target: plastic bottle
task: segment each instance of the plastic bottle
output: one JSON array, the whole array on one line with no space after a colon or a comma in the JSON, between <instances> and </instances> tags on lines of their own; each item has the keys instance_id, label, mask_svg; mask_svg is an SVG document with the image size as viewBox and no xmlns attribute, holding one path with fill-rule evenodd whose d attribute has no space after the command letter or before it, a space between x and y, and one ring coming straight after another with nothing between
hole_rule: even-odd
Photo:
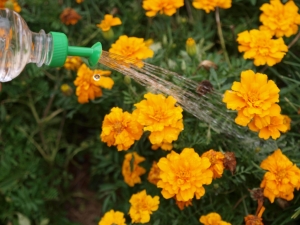
<instances>
[{"instance_id":1,"label":"plastic bottle","mask_svg":"<svg viewBox=\"0 0 300 225\"><path fill-rule=\"evenodd\" d=\"M11 80L18 76L22 71L27 63L35 63L39 67L44 64L53 67L58 67L63 66L68 55L71 56L77 56L88 57L89 65L93 66L97 64L100 58L102 51L102 46L99 41L90 48L80 47L68 46L68 40L65 34L57 32L51 32L47 34L42 30L38 33L31 32L26 23L19 14L8 9L0 9L0 82L6 82Z\"/></svg>"}]
</instances>

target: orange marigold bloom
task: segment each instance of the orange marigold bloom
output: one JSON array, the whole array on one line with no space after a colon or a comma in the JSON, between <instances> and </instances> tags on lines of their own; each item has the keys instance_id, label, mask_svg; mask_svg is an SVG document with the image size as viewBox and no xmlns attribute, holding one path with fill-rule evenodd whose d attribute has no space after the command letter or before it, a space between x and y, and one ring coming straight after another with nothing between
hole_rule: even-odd
<instances>
[{"instance_id":1,"label":"orange marigold bloom","mask_svg":"<svg viewBox=\"0 0 300 225\"><path fill-rule=\"evenodd\" d=\"M143 128L129 112L123 112L123 110L117 107L114 107L109 114L105 116L102 126L102 132L100 136L102 141L107 143L108 146L113 146L111 145L117 146L118 151L124 150L128 150L133 144L135 140L139 140L143 133Z\"/></svg>"},{"instance_id":2,"label":"orange marigold bloom","mask_svg":"<svg viewBox=\"0 0 300 225\"><path fill-rule=\"evenodd\" d=\"M154 161L151 168L149 173L148 176L148 181L153 184L156 185L157 183L160 179L159 174L160 174L160 170L157 165L157 163L158 162Z\"/></svg>"},{"instance_id":3,"label":"orange marigold bloom","mask_svg":"<svg viewBox=\"0 0 300 225\"><path fill-rule=\"evenodd\" d=\"M202 9L206 11L206 13L209 13L210 11L214 11L216 7L218 7L226 9L230 8L232 3L232 0L194 0L192 4L197 9Z\"/></svg>"},{"instance_id":4,"label":"orange marigold bloom","mask_svg":"<svg viewBox=\"0 0 300 225\"><path fill-rule=\"evenodd\" d=\"M112 26L114 26L121 25L122 23L120 19L121 18L115 17L114 19L113 15L107 14L103 17L105 18L100 22L102 23L97 24L97 28L98 26L102 31L106 31L110 30Z\"/></svg>"},{"instance_id":5,"label":"orange marigold bloom","mask_svg":"<svg viewBox=\"0 0 300 225\"><path fill-rule=\"evenodd\" d=\"M78 70L77 73L77 77L75 81L74 82L75 86L77 86L76 90L76 94L78 97L78 102L82 104L86 103L90 100L94 100L97 97L101 97L102 95L102 91L100 87L106 88L107 89L111 89L114 83L114 81L109 77L105 77L111 74L111 71L97 70L90 70L87 66L86 64L82 64Z\"/></svg>"},{"instance_id":6,"label":"orange marigold bloom","mask_svg":"<svg viewBox=\"0 0 300 225\"><path fill-rule=\"evenodd\" d=\"M118 225L126 225L124 215L124 213L122 212L111 210L108 212L106 212L99 222L98 225L113 225L111 224Z\"/></svg>"},{"instance_id":7,"label":"orange marigold bloom","mask_svg":"<svg viewBox=\"0 0 300 225\"><path fill-rule=\"evenodd\" d=\"M269 198L270 202L273 203L276 197L282 198L289 201L294 198L293 192L295 187L297 189L300 181L299 172L299 168L294 165L281 151L279 148L273 154L269 156L264 160L262 162L260 166L263 169L269 171L265 173L265 174L260 187L265 189L263 193L265 197Z\"/></svg>"},{"instance_id":8,"label":"orange marigold bloom","mask_svg":"<svg viewBox=\"0 0 300 225\"><path fill-rule=\"evenodd\" d=\"M157 145L166 149L170 149L172 141L177 140L180 133L183 129L182 114L182 108L178 106L175 106L176 100L171 96L166 98L161 94L156 95L151 93L148 93L143 96L147 99L135 104L136 108L133 113L139 123L143 125L145 131L150 131L151 133L149 137L150 142L154 145L153 148L156 149Z\"/></svg>"},{"instance_id":9,"label":"orange marigold bloom","mask_svg":"<svg viewBox=\"0 0 300 225\"><path fill-rule=\"evenodd\" d=\"M178 209L183 210L185 207L192 206L192 199L191 199L187 201L180 201L176 200L176 205L180 208Z\"/></svg>"},{"instance_id":10,"label":"orange marigold bloom","mask_svg":"<svg viewBox=\"0 0 300 225\"><path fill-rule=\"evenodd\" d=\"M157 210L159 206L159 196L155 196L153 197L149 195L147 195L146 190L144 190L140 192L132 195L129 201L131 205L129 212L129 214L131 218L133 223L148 223L150 220L150 216L153 212Z\"/></svg>"},{"instance_id":11,"label":"orange marigold bloom","mask_svg":"<svg viewBox=\"0 0 300 225\"><path fill-rule=\"evenodd\" d=\"M83 0L77 0L75 1L79 4L85 1Z\"/></svg>"},{"instance_id":12,"label":"orange marigold bloom","mask_svg":"<svg viewBox=\"0 0 300 225\"><path fill-rule=\"evenodd\" d=\"M146 170L142 167L138 165L140 163L146 160L145 159L145 158L140 156L135 152L131 153L127 153L123 162L122 168L122 172L124 179L125 183L132 187L136 184L139 183L141 183L141 179L140 176L146 173Z\"/></svg>"},{"instance_id":13,"label":"orange marigold bloom","mask_svg":"<svg viewBox=\"0 0 300 225\"><path fill-rule=\"evenodd\" d=\"M68 56L65 62L64 67L65 69L70 70L76 71L82 64L83 63L81 57L77 56Z\"/></svg>"},{"instance_id":14,"label":"orange marigold bloom","mask_svg":"<svg viewBox=\"0 0 300 225\"><path fill-rule=\"evenodd\" d=\"M223 153L221 152L215 151L212 149L211 149L204 153L203 153L201 157L207 157L209 160L211 164L212 165L208 168L213 172L213 178L220 178L222 175L224 170L224 166L223 161L225 157Z\"/></svg>"},{"instance_id":15,"label":"orange marigold bloom","mask_svg":"<svg viewBox=\"0 0 300 225\"><path fill-rule=\"evenodd\" d=\"M204 216L201 216L199 220L199 221L205 225L230 225L232 224L224 221L223 222L221 216L217 213L213 212L208 214Z\"/></svg>"},{"instance_id":16,"label":"orange marigold bloom","mask_svg":"<svg viewBox=\"0 0 300 225\"><path fill-rule=\"evenodd\" d=\"M67 25L75 25L81 18L81 17L74 9L70 8L65 8L61 14L60 15L60 19L62 22L63 23Z\"/></svg>"},{"instance_id":17,"label":"orange marigold bloom","mask_svg":"<svg viewBox=\"0 0 300 225\"><path fill-rule=\"evenodd\" d=\"M265 65L272 66L280 62L288 50L288 48L285 44L282 38L272 39L272 33L266 30L258 30L254 29L252 30L243 32L238 34L237 41L239 44L238 48L239 52L245 52L243 56L245 60L246 59L254 59L254 64L257 66Z\"/></svg>"},{"instance_id":18,"label":"orange marigold bloom","mask_svg":"<svg viewBox=\"0 0 300 225\"><path fill-rule=\"evenodd\" d=\"M160 14L164 14L168 16L171 16L176 13L176 9L181 7L184 6L184 0L143 0L143 7L147 12L146 11L146 16L150 17L154 17L159 11Z\"/></svg>"},{"instance_id":19,"label":"orange marigold bloom","mask_svg":"<svg viewBox=\"0 0 300 225\"><path fill-rule=\"evenodd\" d=\"M0 9L8 8L12 10L13 10L18 13L21 12L21 8L17 1L18 0L0 0Z\"/></svg>"},{"instance_id":20,"label":"orange marigold bloom","mask_svg":"<svg viewBox=\"0 0 300 225\"><path fill-rule=\"evenodd\" d=\"M258 214L259 215L248 215L244 218L245 222L245 225L264 225L262 221L262 218L261 218L264 211L265 211L265 207L263 205Z\"/></svg>"},{"instance_id":21,"label":"orange marigold bloom","mask_svg":"<svg viewBox=\"0 0 300 225\"><path fill-rule=\"evenodd\" d=\"M259 137L264 139L266 140L271 137L270 136L274 139L276 139L280 137L280 131L282 132L286 132L288 128L288 124L285 124L285 120L284 116L280 115L280 110L281 112L280 106L276 104L274 104L270 107L269 114L266 116L262 117L258 116L254 116L253 120L248 124L250 130L257 132L259 131Z\"/></svg>"},{"instance_id":22,"label":"orange marigold bloom","mask_svg":"<svg viewBox=\"0 0 300 225\"><path fill-rule=\"evenodd\" d=\"M166 156L168 157L163 157L159 160L158 165L160 171L160 178L162 179L157 182L157 187L162 188L161 192L164 198L168 199L176 196L176 200L181 201L187 201L192 199L195 195L198 200L205 194L204 184L211 184L213 176L213 172L209 168L211 164L208 158L204 157L200 157L194 150L193 148L186 148L179 154L173 151Z\"/></svg>"},{"instance_id":23,"label":"orange marigold bloom","mask_svg":"<svg viewBox=\"0 0 300 225\"><path fill-rule=\"evenodd\" d=\"M112 58L116 57L118 60L117 56L121 56L119 59L124 61L126 63L130 63L134 64L139 67L140 67L144 66L141 60L153 57L154 53L145 43L143 38L129 37L125 35L123 35L119 37L119 38L112 46L109 50L110 54L111 53L117 54L115 55L111 55Z\"/></svg>"},{"instance_id":24,"label":"orange marigold bloom","mask_svg":"<svg viewBox=\"0 0 300 225\"><path fill-rule=\"evenodd\" d=\"M263 25L259 27L262 30L267 30L277 37L282 37L284 36L289 37L294 34L298 33L298 26L300 23L300 14L298 14L298 8L294 2L295 1L288 1L285 5L279 0L271 0L270 3L266 3L261 6L260 9L263 13L260 16L260 20Z\"/></svg>"},{"instance_id":25,"label":"orange marigold bloom","mask_svg":"<svg viewBox=\"0 0 300 225\"><path fill-rule=\"evenodd\" d=\"M235 120L236 123L245 127L255 115L264 116L269 114L271 106L276 102L279 102L279 92L280 90L275 83L271 80L268 81L267 75L259 73L255 74L252 70L248 70L241 73L241 82L234 82L230 90L225 92L223 100L227 105L227 109L238 110L238 115Z\"/></svg>"},{"instance_id":26,"label":"orange marigold bloom","mask_svg":"<svg viewBox=\"0 0 300 225\"><path fill-rule=\"evenodd\" d=\"M151 147L152 150L158 150L156 149L160 148L164 150L169 151L173 149L173 145L171 143L163 142L159 144L153 144Z\"/></svg>"}]
</instances>

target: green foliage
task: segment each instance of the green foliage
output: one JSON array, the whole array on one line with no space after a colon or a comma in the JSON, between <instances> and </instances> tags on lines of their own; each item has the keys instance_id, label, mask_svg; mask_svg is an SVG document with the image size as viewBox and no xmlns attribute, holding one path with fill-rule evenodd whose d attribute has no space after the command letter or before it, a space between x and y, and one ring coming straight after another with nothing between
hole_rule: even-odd
<instances>
[{"instance_id":1,"label":"green foliage","mask_svg":"<svg viewBox=\"0 0 300 225\"><path fill-rule=\"evenodd\" d=\"M275 81L280 88L280 103L283 113L292 118L292 129L276 141L257 141L256 150L238 138L215 132L206 121L201 121L184 111L184 130L174 144L174 150L179 152L186 147L192 147L200 154L210 149L235 152L237 159L237 168L233 175L227 170L220 179L214 180L212 184L206 187L206 194L199 200L193 200L193 206L181 211L176 205L174 199L167 200L163 198L158 188L147 181L147 173L142 176L142 183L130 188L122 179L122 163L126 152L118 152L115 147L109 147L100 141L101 125L105 115L116 105L130 112L148 90L117 72L111 73L115 83L112 90L104 91L102 97L83 105L78 103L76 95L66 96L60 91L61 84L69 84L75 90L74 81L77 74L63 68L51 69L44 66L40 69L29 63L19 77L8 83L1 83L0 100L0 224L11 224L64 225L79 224L69 215L70 209L77 204L76 198L86 199L84 190L89 189L101 206L94 218L94 225L104 213L111 209L122 211L130 222L128 212L130 207L129 200L132 194L145 189L149 195L160 195L160 206L158 211L153 213L149 224L156 225L173 224L198 224L201 215L214 211L219 213L225 221L235 224L243 224L243 218L248 214L255 214L257 203L251 199L249 189L259 187L264 172L259 166L261 161L275 149L280 148L295 163L300 167L300 127L299 104L300 82L300 41L291 48L281 63L264 71L269 78ZM78 46L89 46L98 41L102 42L104 50L108 50L113 42L122 34L153 39L157 48L154 57L147 62L178 73L194 81L210 80L216 91L221 93L230 88L233 81L239 80L241 71L251 69L259 72L263 68L253 66L253 62L244 60L237 49L236 37L239 32L259 27L259 7L267 0L233 0L233 6L227 10L220 10L223 34L230 60L231 66L226 63L218 36L214 13L207 14L203 11L194 9L189 1L172 17L160 15L153 18L146 17L140 0L85 0L81 5L72 0L56 1L33 0L29 1L18 0L22 9L20 13L32 31L37 32L41 29L67 33L70 44ZM298 224L295 219L299 214L300 195L296 190L294 199L285 205L265 201L266 210L263 217L265 224L279 225L290 224ZM169 153L161 150L153 151L146 132L142 137L129 151L136 151L147 160L141 164L148 172L153 162ZM103 40L101 32L96 26L106 14L114 10L122 21L122 25L114 28L115 36L112 41ZM75 25L65 26L58 17L65 7L73 7L83 18ZM192 37L197 41L198 54L193 58L189 57L185 51L185 42L188 37ZM206 70L198 65L204 60L209 60L218 65L216 69ZM76 183L78 177L77 170L81 171L88 181ZM289 44L295 36L284 40ZM108 69L102 65L98 65L102 69Z\"/></svg>"}]
</instances>

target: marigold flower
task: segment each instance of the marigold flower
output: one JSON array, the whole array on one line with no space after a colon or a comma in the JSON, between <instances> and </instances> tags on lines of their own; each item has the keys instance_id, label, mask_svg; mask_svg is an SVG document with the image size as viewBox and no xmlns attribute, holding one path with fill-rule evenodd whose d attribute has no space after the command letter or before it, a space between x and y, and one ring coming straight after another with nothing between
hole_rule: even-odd
<instances>
[{"instance_id":1,"label":"marigold flower","mask_svg":"<svg viewBox=\"0 0 300 225\"><path fill-rule=\"evenodd\" d=\"M81 18L81 17L74 9L70 8L65 8L61 14L60 15L60 19L62 22L63 23L67 25L75 25Z\"/></svg>"},{"instance_id":2,"label":"marigold flower","mask_svg":"<svg viewBox=\"0 0 300 225\"><path fill-rule=\"evenodd\" d=\"M111 78L106 76L111 75L111 71L97 70L90 70L87 66L86 64L82 64L78 70L77 73L77 77L74 83L77 87L76 90L76 94L78 97L78 102L82 104L86 103L90 100L94 100L97 97L101 97L102 95L102 91L100 87L106 88L107 89L111 89L114 83L114 82Z\"/></svg>"},{"instance_id":3,"label":"marigold flower","mask_svg":"<svg viewBox=\"0 0 300 225\"><path fill-rule=\"evenodd\" d=\"M282 115L283 117L283 123L287 128L286 132L287 130L288 132L291 128L291 118L290 117L286 115Z\"/></svg>"},{"instance_id":4,"label":"marigold flower","mask_svg":"<svg viewBox=\"0 0 300 225\"><path fill-rule=\"evenodd\" d=\"M238 110L238 115L235 120L236 123L245 127L255 115L264 116L269 114L271 106L276 102L279 102L279 92L280 90L275 83L271 80L268 81L267 75L259 73L255 74L252 70L248 70L241 73L241 82L234 82L231 88L232 90L225 92L223 100L227 105L228 109Z\"/></svg>"},{"instance_id":5,"label":"marigold flower","mask_svg":"<svg viewBox=\"0 0 300 225\"><path fill-rule=\"evenodd\" d=\"M186 51L188 54L188 55L192 57L192 56L196 55L197 50L196 45L196 43L194 39L192 38L188 38L186 42Z\"/></svg>"},{"instance_id":6,"label":"marigold flower","mask_svg":"<svg viewBox=\"0 0 300 225\"><path fill-rule=\"evenodd\" d=\"M261 6L260 9L263 13L260 16L260 20L263 25L259 27L262 30L267 30L277 37L282 37L284 36L289 37L294 34L298 33L298 26L300 23L300 14L298 14L298 8L294 2L295 1L288 1L285 5L279 0L271 0L270 3L266 3Z\"/></svg>"},{"instance_id":7,"label":"marigold flower","mask_svg":"<svg viewBox=\"0 0 300 225\"><path fill-rule=\"evenodd\" d=\"M146 16L150 17L154 17L159 11L160 14L164 14L168 16L171 16L176 12L177 8L184 6L184 0L167 0L169 1L163 0L143 0L143 7L147 12L146 11Z\"/></svg>"},{"instance_id":8,"label":"marigold flower","mask_svg":"<svg viewBox=\"0 0 300 225\"><path fill-rule=\"evenodd\" d=\"M124 215L124 213L122 212L111 210L108 212L106 212L99 222L98 225L113 225L111 224L118 225L126 225Z\"/></svg>"},{"instance_id":9,"label":"marigold flower","mask_svg":"<svg viewBox=\"0 0 300 225\"><path fill-rule=\"evenodd\" d=\"M114 107L109 114L105 116L102 126L102 132L100 136L102 141L107 143L108 146L113 146L111 145L117 146L118 151L127 150L132 146L135 140L139 140L143 133L143 128L129 112L123 112L123 110L117 107Z\"/></svg>"},{"instance_id":10,"label":"marigold flower","mask_svg":"<svg viewBox=\"0 0 300 225\"><path fill-rule=\"evenodd\" d=\"M153 184L156 185L157 183L160 179L159 174L160 174L160 170L157 165L157 163L155 160L152 164L152 166L149 172L148 177L148 181Z\"/></svg>"},{"instance_id":11,"label":"marigold flower","mask_svg":"<svg viewBox=\"0 0 300 225\"><path fill-rule=\"evenodd\" d=\"M15 11L15 12L19 12L17 13L21 12L21 8L17 1L15 0L0 0L0 9L8 8Z\"/></svg>"},{"instance_id":12,"label":"marigold flower","mask_svg":"<svg viewBox=\"0 0 300 225\"><path fill-rule=\"evenodd\" d=\"M216 7L218 7L226 9L230 8L232 3L232 0L194 0L192 4L197 9L202 9L206 11L206 13L209 13L210 11L214 11Z\"/></svg>"},{"instance_id":13,"label":"marigold flower","mask_svg":"<svg viewBox=\"0 0 300 225\"><path fill-rule=\"evenodd\" d=\"M224 155L223 164L225 169L229 170L233 176L234 171L235 172L237 161L236 163L236 158L234 152L225 152Z\"/></svg>"},{"instance_id":14,"label":"marigold flower","mask_svg":"<svg viewBox=\"0 0 300 225\"><path fill-rule=\"evenodd\" d=\"M200 157L194 150L193 148L186 148L179 154L173 151L167 155L167 158L163 157L159 160L158 165L160 171L160 178L162 179L157 182L157 187L162 188L161 192L164 198L168 199L176 196L177 201L187 201L192 199L195 195L198 200L205 194L204 184L211 184L213 176L213 172L209 168L211 164L208 158L204 157Z\"/></svg>"},{"instance_id":15,"label":"marigold flower","mask_svg":"<svg viewBox=\"0 0 300 225\"><path fill-rule=\"evenodd\" d=\"M208 214L204 216L201 216L199 220L199 221L205 225L230 225L232 224L224 221L223 222L221 216L217 213L213 212Z\"/></svg>"},{"instance_id":16,"label":"marigold flower","mask_svg":"<svg viewBox=\"0 0 300 225\"><path fill-rule=\"evenodd\" d=\"M244 219L245 221L245 225L264 225L262 221L262 218L261 218L264 211L265 211L265 207L263 206L262 206L258 214L259 215L247 215Z\"/></svg>"},{"instance_id":17,"label":"marigold flower","mask_svg":"<svg viewBox=\"0 0 300 225\"><path fill-rule=\"evenodd\" d=\"M204 153L203 153L201 157L207 157L209 160L211 164L212 165L208 168L213 172L213 178L220 178L222 175L224 170L224 166L223 161L225 157L223 153L221 152L213 151L215 150L211 149Z\"/></svg>"},{"instance_id":18,"label":"marigold flower","mask_svg":"<svg viewBox=\"0 0 300 225\"><path fill-rule=\"evenodd\" d=\"M153 212L157 210L159 206L159 196L155 196L153 197L149 195L147 195L146 190L144 190L140 192L132 195L129 201L131 205L129 212L129 214L131 218L133 223L148 223L150 220L150 216Z\"/></svg>"},{"instance_id":19,"label":"marigold flower","mask_svg":"<svg viewBox=\"0 0 300 225\"><path fill-rule=\"evenodd\" d=\"M145 43L143 38L131 37L125 36L127 35L123 35L119 37L119 38L112 46L109 50L110 53L114 53L118 56L111 55L112 59L113 58L121 55L120 60L124 60L125 63L130 63L134 64L139 67L140 67L144 66L141 60L153 57L154 53L149 47L147 47Z\"/></svg>"},{"instance_id":20,"label":"marigold flower","mask_svg":"<svg viewBox=\"0 0 300 225\"><path fill-rule=\"evenodd\" d=\"M285 44L282 38L272 39L272 33L266 30L258 30L254 29L252 30L243 32L238 34L237 41L239 44L238 48L239 52L245 52L243 56L245 60L246 59L254 59L254 64L257 66L265 65L272 66L280 62L288 50L288 48Z\"/></svg>"},{"instance_id":21,"label":"marigold flower","mask_svg":"<svg viewBox=\"0 0 300 225\"><path fill-rule=\"evenodd\" d=\"M167 151L171 151L173 149L173 145L171 143L163 142L159 144L153 144L151 147L152 150L158 150L156 149L160 148Z\"/></svg>"},{"instance_id":22,"label":"marigold flower","mask_svg":"<svg viewBox=\"0 0 300 225\"><path fill-rule=\"evenodd\" d=\"M138 122L144 126L144 131L150 131L151 133L149 137L150 142L154 145L154 150L158 145L168 150L171 146L170 145L173 141L177 140L180 133L183 129L182 114L182 108L178 106L175 106L176 100L171 96L166 98L161 94L156 95L151 93L148 93L143 96L147 99L135 104L136 110L133 111L133 114L136 118Z\"/></svg>"},{"instance_id":23,"label":"marigold flower","mask_svg":"<svg viewBox=\"0 0 300 225\"><path fill-rule=\"evenodd\" d=\"M85 1L83 0L77 0L75 1L79 4Z\"/></svg>"},{"instance_id":24,"label":"marigold flower","mask_svg":"<svg viewBox=\"0 0 300 225\"><path fill-rule=\"evenodd\" d=\"M180 208L178 209L183 210L185 207L192 206L192 199L191 199L187 201L180 201L176 200L176 205Z\"/></svg>"},{"instance_id":25,"label":"marigold flower","mask_svg":"<svg viewBox=\"0 0 300 225\"><path fill-rule=\"evenodd\" d=\"M132 187L136 184L139 183L141 183L141 179L140 176L146 173L146 170L142 167L138 165L140 163L146 160L145 159L145 158L140 156L135 152L131 153L127 153L123 162L122 169L122 174L124 178L125 183Z\"/></svg>"},{"instance_id":26,"label":"marigold flower","mask_svg":"<svg viewBox=\"0 0 300 225\"><path fill-rule=\"evenodd\" d=\"M112 26L114 26L121 25L122 23L120 19L121 18L115 17L112 16L114 15L107 14L103 17L105 18L100 22L102 23L97 24L97 28L98 26L102 31L106 31L110 30Z\"/></svg>"},{"instance_id":27,"label":"marigold flower","mask_svg":"<svg viewBox=\"0 0 300 225\"><path fill-rule=\"evenodd\" d=\"M81 57L77 56L68 56L65 62L64 67L65 69L70 70L76 71L82 64L83 63Z\"/></svg>"},{"instance_id":28,"label":"marigold flower","mask_svg":"<svg viewBox=\"0 0 300 225\"><path fill-rule=\"evenodd\" d=\"M278 197L284 199L288 201L293 199L294 197L293 193L294 189L298 187L300 181L299 172L299 168L294 165L281 151L279 148L273 154L269 156L264 160L262 162L260 166L263 169L269 171L265 173L265 174L260 187L264 189L264 196L268 198L272 204L277 196Z\"/></svg>"},{"instance_id":29,"label":"marigold flower","mask_svg":"<svg viewBox=\"0 0 300 225\"><path fill-rule=\"evenodd\" d=\"M288 128L288 124L285 124L284 116L280 115L280 110L281 112L280 106L276 104L274 104L270 107L269 114L266 116L262 117L258 116L254 116L253 120L248 124L249 129L253 131L258 132L259 130L259 137L264 139L266 140L271 137L270 136L274 139L276 139L280 137L280 131L282 132L286 132Z\"/></svg>"}]
</instances>

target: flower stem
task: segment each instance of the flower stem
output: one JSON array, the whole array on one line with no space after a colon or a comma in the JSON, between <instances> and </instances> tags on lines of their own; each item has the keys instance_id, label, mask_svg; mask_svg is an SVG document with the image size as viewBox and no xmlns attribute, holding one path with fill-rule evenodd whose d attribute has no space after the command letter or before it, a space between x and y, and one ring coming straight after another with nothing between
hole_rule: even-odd
<instances>
[{"instance_id":1,"label":"flower stem","mask_svg":"<svg viewBox=\"0 0 300 225\"><path fill-rule=\"evenodd\" d=\"M223 50L224 56L227 63L230 68L232 67L230 61L226 48L224 38L223 36L221 24L219 12L219 8L217 6L216 8L216 12L215 14L217 26L218 34L220 40L221 46Z\"/></svg>"}]
</instances>

